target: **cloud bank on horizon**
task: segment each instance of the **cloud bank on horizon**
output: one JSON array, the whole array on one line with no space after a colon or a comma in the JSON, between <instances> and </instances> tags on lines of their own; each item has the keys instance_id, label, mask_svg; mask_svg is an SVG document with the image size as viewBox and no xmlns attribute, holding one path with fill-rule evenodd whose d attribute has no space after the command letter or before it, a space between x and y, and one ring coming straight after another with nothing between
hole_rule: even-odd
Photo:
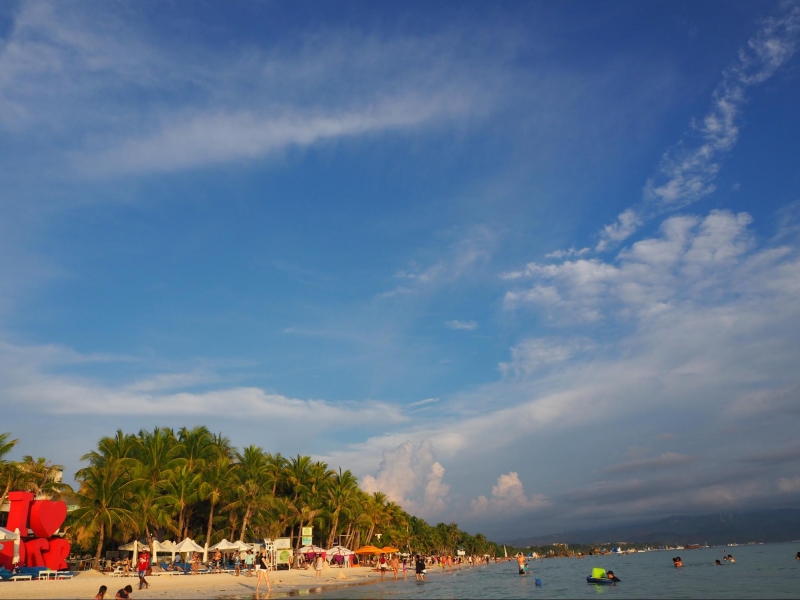
<instances>
[{"instance_id":1,"label":"cloud bank on horizon","mask_svg":"<svg viewBox=\"0 0 800 600\"><path fill-rule=\"evenodd\" d=\"M254 443L285 454L309 453L356 473L366 491L382 491L409 511L507 539L595 523L690 512L800 505L796 432L800 415L800 203L796 162L800 125L795 105L800 4L717 6L660 22L638 6L628 15L594 6L403 7L365 7L350 14L298 18L290 9L244 4L222 15L202 6L189 15L155 14L147 4L23 2L3 8L0 47L0 381L3 427L22 439L21 454L45 454L73 471L93 441L115 429L202 424L221 429L239 445ZM57 424L37 443L23 432L42 426L41 414ZM626 27L626 18L648 25L643 40Z\"/></svg>"}]
</instances>

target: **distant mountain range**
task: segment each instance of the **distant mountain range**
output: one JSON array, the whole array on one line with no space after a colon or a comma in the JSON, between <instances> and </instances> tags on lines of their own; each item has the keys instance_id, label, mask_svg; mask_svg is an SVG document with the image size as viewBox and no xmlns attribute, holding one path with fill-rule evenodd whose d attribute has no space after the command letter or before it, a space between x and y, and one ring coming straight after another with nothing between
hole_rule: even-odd
<instances>
[{"instance_id":1,"label":"distant mountain range","mask_svg":"<svg viewBox=\"0 0 800 600\"><path fill-rule=\"evenodd\" d=\"M610 544L618 542L639 543L657 543L673 545L702 544L716 545L730 543L767 542L780 542L800 540L800 509L774 509L739 513L711 514L696 516L675 516L646 523L598 528L518 539L512 542L516 547L541 546L557 543Z\"/></svg>"}]
</instances>

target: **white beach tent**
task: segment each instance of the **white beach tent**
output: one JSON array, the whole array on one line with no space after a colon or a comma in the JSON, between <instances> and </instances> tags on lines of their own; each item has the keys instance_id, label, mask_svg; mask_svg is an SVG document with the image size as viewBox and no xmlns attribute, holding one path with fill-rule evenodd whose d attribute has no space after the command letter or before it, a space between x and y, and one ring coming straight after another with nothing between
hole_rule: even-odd
<instances>
[{"instance_id":1,"label":"white beach tent","mask_svg":"<svg viewBox=\"0 0 800 600\"><path fill-rule=\"evenodd\" d=\"M326 551L326 560L332 564L336 561L333 559L337 556L341 556L344 557L343 566L349 566L349 562L347 559L347 557L355 553L351 550L341 546L336 546L331 548Z\"/></svg>"},{"instance_id":2,"label":"white beach tent","mask_svg":"<svg viewBox=\"0 0 800 600\"><path fill-rule=\"evenodd\" d=\"M212 550L229 551L239 549L237 545L228 541L227 539L224 539L209 548Z\"/></svg>"},{"instance_id":3,"label":"white beach tent","mask_svg":"<svg viewBox=\"0 0 800 600\"><path fill-rule=\"evenodd\" d=\"M133 541L117 548L122 551L133 551L133 557L132 564L136 566L138 559L138 553L143 549L149 549L147 545L142 543L137 540Z\"/></svg>"},{"instance_id":4,"label":"white beach tent","mask_svg":"<svg viewBox=\"0 0 800 600\"><path fill-rule=\"evenodd\" d=\"M351 550L341 546L336 546L331 548L326 551L328 556L334 556L338 555L347 556L354 554L355 553Z\"/></svg>"},{"instance_id":5,"label":"white beach tent","mask_svg":"<svg viewBox=\"0 0 800 600\"><path fill-rule=\"evenodd\" d=\"M175 545L173 541L167 540L160 542L154 539L153 544L153 549L152 564L157 564L157 555L159 552L164 553L171 553ZM174 560L174 553L173 558Z\"/></svg>"},{"instance_id":6,"label":"white beach tent","mask_svg":"<svg viewBox=\"0 0 800 600\"><path fill-rule=\"evenodd\" d=\"M204 549L195 542L188 537L181 542L177 544L172 548L172 552L173 562L176 553L203 552Z\"/></svg>"},{"instance_id":7,"label":"white beach tent","mask_svg":"<svg viewBox=\"0 0 800 600\"><path fill-rule=\"evenodd\" d=\"M298 553L304 555L310 553L325 553L326 550L318 546L310 545L312 546L305 546L299 549Z\"/></svg>"},{"instance_id":8,"label":"white beach tent","mask_svg":"<svg viewBox=\"0 0 800 600\"><path fill-rule=\"evenodd\" d=\"M237 550L244 551L251 549L251 547L243 541L240 540L233 543L233 545Z\"/></svg>"}]
</instances>

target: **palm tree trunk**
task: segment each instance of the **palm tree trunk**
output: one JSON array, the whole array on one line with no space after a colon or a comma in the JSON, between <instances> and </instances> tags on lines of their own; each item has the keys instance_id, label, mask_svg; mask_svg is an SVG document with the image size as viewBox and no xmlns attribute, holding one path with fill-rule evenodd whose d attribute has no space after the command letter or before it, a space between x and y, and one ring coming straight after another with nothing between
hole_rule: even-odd
<instances>
[{"instance_id":1,"label":"palm tree trunk","mask_svg":"<svg viewBox=\"0 0 800 600\"><path fill-rule=\"evenodd\" d=\"M368 532L366 540L366 544L370 544L374 532L375 526L376 525L372 524Z\"/></svg>"},{"instance_id":2,"label":"palm tree trunk","mask_svg":"<svg viewBox=\"0 0 800 600\"><path fill-rule=\"evenodd\" d=\"M184 510L183 506L180 510L179 514L178 535L180 537L182 536L184 528Z\"/></svg>"},{"instance_id":3,"label":"palm tree trunk","mask_svg":"<svg viewBox=\"0 0 800 600\"><path fill-rule=\"evenodd\" d=\"M93 568L99 570L103 544L104 543L105 531L104 523L101 522L99 533L98 542Z\"/></svg>"},{"instance_id":4,"label":"palm tree trunk","mask_svg":"<svg viewBox=\"0 0 800 600\"><path fill-rule=\"evenodd\" d=\"M243 520L242 525L239 541L244 541L244 538L246 531L247 526L252 515L252 507L248 506L245 513Z\"/></svg>"},{"instance_id":5,"label":"palm tree trunk","mask_svg":"<svg viewBox=\"0 0 800 600\"><path fill-rule=\"evenodd\" d=\"M302 530L304 523L303 521L300 521L298 529L298 535L296 545L296 550L299 550L301 546L302 536Z\"/></svg>"},{"instance_id":6,"label":"palm tree trunk","mask_svg":"<svg viewBox=\"0 0 800 600\"><path fill-rule=\"evenodd\" d=\"M331 548L336 535L336 531L338 527L339 513L338 508L334 513L333 523L332 524L331 529L328 540L327 548Z\"/></svg>"},{"instance_id":7,"label":"palm tree trunk","mask_svg":"<svg viewBox=\"0 0 800 600\"><path fill-rule=\"evenodd\" d=\"M207 530L206 541L207 545L211 543L212 526L213 516L215 504L212 501L210 508Z\"/></svg>"}]
</instances>

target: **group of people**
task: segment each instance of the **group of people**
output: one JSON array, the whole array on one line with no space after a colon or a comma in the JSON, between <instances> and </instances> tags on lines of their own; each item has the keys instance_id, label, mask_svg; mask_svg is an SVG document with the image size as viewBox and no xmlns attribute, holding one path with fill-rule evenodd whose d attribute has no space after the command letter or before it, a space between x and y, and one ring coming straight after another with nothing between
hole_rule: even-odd
<instances>
[{"instance_id":1,"label":"group of people","mask_svg":"<svg viewBox=\"0 0 800 600\"><path fill-rule=\"evenodd\" d=\"M131 585L128 585L123 588L117 591L115 596L115 600L129 600L130 596L133 592L133 589ZM107 592L107 586L102 585L93 600L104 600Z\"/></svg>"},{"instance_id":2,"label":"group of people","mask_svg":"<svg viewBox=\"0 0 800 600\"><path fill-rule=\"evenodd\" d=\"M718 558L715 562L715 566L722 566L723 561L724 562L736 563L732 555L728 554L727 556L723 555L723 556L722 563L719 559Z\"/></svg>"}]
</instances>

